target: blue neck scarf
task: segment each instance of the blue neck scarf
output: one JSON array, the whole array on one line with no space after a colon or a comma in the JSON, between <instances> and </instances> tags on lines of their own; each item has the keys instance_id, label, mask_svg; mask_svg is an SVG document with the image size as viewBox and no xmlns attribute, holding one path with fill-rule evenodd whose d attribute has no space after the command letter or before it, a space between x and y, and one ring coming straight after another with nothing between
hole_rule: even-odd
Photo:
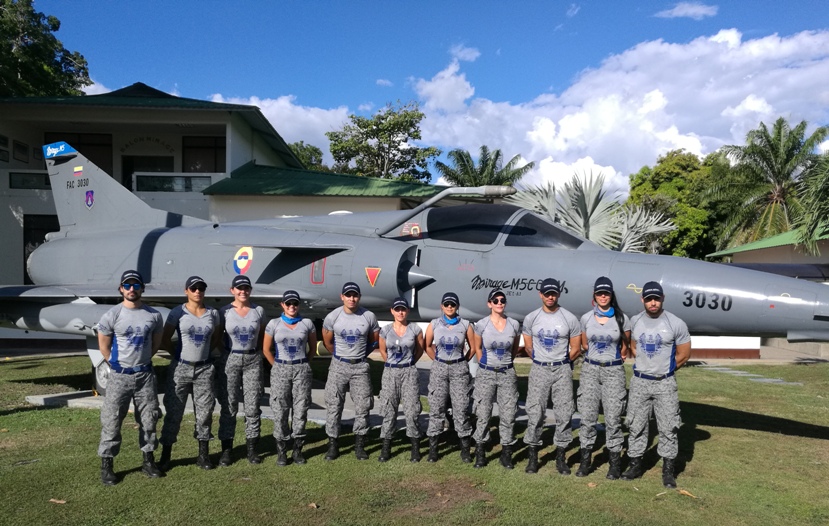
<instances>
[{"instance_id":1,"label":"blue neck scarf","mask_svg":"<svg viewBox=\"0 0 829 526\"><path fill-rule=\"evenodd\" d=\"M459 323L460 319L459 315L453 318L448 318L444 313L443 318L444 320L447 325L453 326Z\"/></svg>"},{"instance_id":2,"label":"blue neck scarf","mask_svg":"<svg viewBox=\"0 0 829 526\"><path fill-rule=\"evenodd\" d=\"M281 319L287 324L293 325L297 323L302 320L302 316L294 317L296 318L288 317L284 312L281 316Z\"/></svg>"},{"instance_id":3,"label":"blue neck scarf","mask_svg":"<svg viewBox=\"0 0 829 526\"><path fill-rule=\"evenodd\" d=\"M609 318L613 317L615 313L615 308L611 307L606 311L602 311L598 306L594 306L594 314L599 317L604 317Z\"/></svg>"}]
</instances>

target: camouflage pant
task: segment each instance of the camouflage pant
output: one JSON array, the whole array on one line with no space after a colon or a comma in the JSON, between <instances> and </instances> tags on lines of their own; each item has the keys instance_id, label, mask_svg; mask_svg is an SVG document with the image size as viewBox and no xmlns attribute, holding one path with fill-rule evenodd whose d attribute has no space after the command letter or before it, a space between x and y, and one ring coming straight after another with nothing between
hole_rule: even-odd
<instances>
[{"instance_id":1,"label":"camouflage pant","mask_svg":"<svg viewBox=\"0 0 829 526\"><path fill-rule=\"evenodd\" d=\"M541 366L533 363L529 374L526 407L528 419L528 427L523 439L527 445L542 446L540 438L544 424L549 400L552 396L553 409L556 425L554 440L555 447L567 448L572 439L572 431L571 420L574 410L572 371L569 363L557 366Z\"/></svg>"},{"instance_id":2,"label":"camouflage pant","mask_svg":"<svg viewBox=\"0 0 829 526\"><path fill-rule=\"evenodd\" d=\"M157 422L160 416L155 376L152 371L130 375L113 372L109 376L106 393L100 415L102 427L98 453L99 457L113 457L119 454L121 443L121 427L129 408L130 401L133 400L135 420L139 425L139 441L140 449L144 452L151 452L155 450L158 443L156 433Z\"/></svg>"},{"instance_id":3,"label":"camouflage pant","mask_svg":"<svg viewBox=\"0 0 829 526\"><path fill-rule=\"evenodd\" d=\"M288 415L292 410L292 420L293 438L301 438L306 435L305 431L308 411L311 403L312 385L311 386L312 374L309 363L302 364L274 364L271 373L271 397L270 401L274 416L274 437L279 441L284 441L291 438L291 431L288 426Z\"/></svg>"},{"instance_id":4,"label":"camouflage pant","mask_svg":"<svg viewBox=\"0 0 829 526\"><path fill-rule=\"evenodd\" d=\"M492 415L493 405L493 399L497 398L499 409L499 424L500 444L505 445L511 445L515 443L513 427L517 410L518 395L517 386L517 377L514 369L509 369L504 372L490 371L480 368L476 376L474 394L476 409L477 424L473 438L477 443L486 443L489 438L489 422Z\"/></svg>"},{"instance_id":5,"label":"camouflage pant","mask_svg":"<svg viewBox=\"0 0 829 526\"><path fill-rule=\"evenodd\" d=\"M418 419L422 409L419 393L419 376L416 366L412 366L405 368L385 368L382 377L382 385L379 400L379 410L383 418L380 437L391 439L395 431L398 405L402 402L406 423L406 435L411 438L419 438L421 434Z\"/></svg>"},{"instance_id":6,"label":"camouflage pant","mask_svg":"<svg viewBox=\"0 0 829 526\"><path fill-rule=\"evenodd\" d=\"M244 405L245 419L245 438L258 438L260 434L260 398L263 392L262 381L262 357L259 353L247 355L243 354L223 353L222 357L217 362L217 396L220 407L219 430L218 435L220 440L232 440L235 435L236 424L239 407L240 388Z\"/></svg>"},{"instance_id":7,"label":"camouflage pant","mask_svg":"<svg viewBox=\"0 0 829 526\"><path fill-rule=\"evenodd\" d=\"M195 421L194 438L200 441L210 440L210 431L215 403L213 388L214 374L214 365L208 364L195 366L184 364L173 360L167 373L168 379L163 401L166 412L163 424L160 442L164 445L171 445L176 443L183 416L188 395L192 394L194 407Z\"/></svg>"},{"instance_id":8,"label":"camouflage pant","mask_svg":"<svg viewBox=\"0 0 829 526\"><path fill-rule=\"evenodd\" d=\"M647 448L649 420L652 407L656 418L659 435L657 451L661 457L671 459L676 458L678 451L678 431L682 423L681 421L676 378L672 377L661 380L650 380L633 377L630 385L629 402L627 416L627 424L630 430L628 451L629 457L641 457Z\"/></svg>"},{"instance_id":9,"label":"camouflage pant","mask_svg":"<svg viewBox=\"0 0 829 526\"><path fill-rule=\"evenodd\" d=\"M347 389L350 393L355 407L355 417L353 427L353 434L358 435L365 435L368 431L368 417L372 401L372 390L369 372L369 364L365 361L358 364L349 364L332 357L325 388L325 401L327 409L326 428L327 436L335 438L340 435L340 425Z\"/></svg>"},{"instance_id":10,"label":"camouflage pant","mask_svg":"<svg viewBox=\"0 0 829 526\"><path fill-rule=\"evenodd\" d=\"M621 451L624 441L621 424L622 415L624 411L626 399L626 379L623 365L602 367L584 362L581 369L580 382L578 393L578 407L581 417L581 423L579 431L580 447L592 451L597 436L596 425L598 420L599 408L601 403L605 417L606 439L606 446L609 451L617 452Z\"/></svg>"},{"instance_id":11,"label":"camouflage pant","mask_svg":"<svg viewBox=\"0 0 829 526\"><path fill-rule=\"evenodd\" d=\"M428 390L428 398L430 409L427 436L437 436L443 431L447 408L447 402L451 399L455 429L460 437L466 437L472 434L472 430L467 411L469 405L471 377L469 371L468 363L464 361L453 364L447 364L434 360L431 369Z\"/></svg>"}]
</instances>

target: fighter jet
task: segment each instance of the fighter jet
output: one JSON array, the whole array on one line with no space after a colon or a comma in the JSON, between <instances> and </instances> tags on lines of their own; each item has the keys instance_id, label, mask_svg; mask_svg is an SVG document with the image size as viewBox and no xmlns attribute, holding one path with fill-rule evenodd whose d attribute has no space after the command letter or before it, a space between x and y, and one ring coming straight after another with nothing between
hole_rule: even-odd
<instances>
[{"instance_id":1,"label":"fighter jet","mask_svg":"<svg viewBox=\"0 0 829 526\"><path fill-rule=\"evenodd\" d=\"M623 253L607 250L524 209L504 204L472 204L436 207L434 203L450 195L504 196L515 191L510 187L450 188L412 210L269 219L221 224L153 209L64 142L43 146L60 228L29 256L27 267L35 286L0 287L0 326L87 336L94 367L105 366L95 339L95 326L104 312L121 299L117 289L120 274L127 269L139 269L147 283L144 300L163 311L183 301L185 278L196 273L208 281L208 300L219 306L230 302L229 284L235 275L246 274L254 284L253 300L276 316L281 295L287 288L300 291L303 315L319 319L341 303L340 290L345 281L356 281L362 288L362 305L384 317L394 297L405 296L412 306L410 320L427 321L440 315L440 299L447 290L459 294L462 316L473 320L487 315L486 298L492 288L502 288L508 299L507 314L520 320L540 305L538 289L542 280L551 276L564 283L560 303L578 315L591 309L592 287L597 276L611 277L622 309L631 314L641 311L641 287L648 281L660 281L666 293L665 308L684 319L694 335L782 336L792 341L829 341L829 288L819 284L751 270L669 256Z\"/></svg>"}]
</instances>

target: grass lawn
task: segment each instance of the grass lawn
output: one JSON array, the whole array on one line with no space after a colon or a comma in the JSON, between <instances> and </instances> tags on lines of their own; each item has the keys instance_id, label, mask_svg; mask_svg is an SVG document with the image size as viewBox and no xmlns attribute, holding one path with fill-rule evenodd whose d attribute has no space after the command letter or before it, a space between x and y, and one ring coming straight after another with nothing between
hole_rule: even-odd
<instances>
[{"instance_id":1,"label":"grass lawn","mask_svg":"<svg viewBox=\"0 0 829 526\"><path fill-rule=\"evenodd\" d=\"M442 444L443 458L436 464L408 462L408 441L400 434L391 461L379 464L379 430L370 432L370 461L359 462L353 457L351 434L343 437L343 457L333 463L323 461L326 439L322 428L310 428L307 466L276 467L271 422L264 420L260 449L267 452L263 465L251 466L243 457L243 425L237 426L236 461L231 467L202 472L194 464L198 446L188 435L194 418L188 414L173 455L173 467L166 478L151 481L141 474L136 425L130 416L125 420L123 448L114 465L122 480L116 487L104 487L99 480L100 461L96 455L100 427L98 410L48 409L26 405L24 396L88 388L90 363L86 357L55 358L25 358L0 361L0 524L236 524L262 522L277 524L439 524L747 524L828 524L829 512L829 364L733 367L770 377L802 382L802 386L769 385L693 367L682 370L678 379L684 424L680 434L679 487L694 497L662 488L660 463L653 444L644 460L648 471L640 481L606 481L607 455L600 451L597 470L585 479L555 474L551 447L544 449L541 469L537 475L525 475L526 451L519 441L516 470L506 471L497 464L498 446L489 454L490 465L480 471L460 462L454 439ZM578 443L575 438L568 455L571 464L577 463ZM315 366L315 376L324 377L325 367ZM217 461L219 446L214 441L210 447ZM543 437L546 444L552 441L552 428ZM160 376L167 361L158 359ZM520 384L526 390L526 376Z\"/></svg>"}]
</instances>

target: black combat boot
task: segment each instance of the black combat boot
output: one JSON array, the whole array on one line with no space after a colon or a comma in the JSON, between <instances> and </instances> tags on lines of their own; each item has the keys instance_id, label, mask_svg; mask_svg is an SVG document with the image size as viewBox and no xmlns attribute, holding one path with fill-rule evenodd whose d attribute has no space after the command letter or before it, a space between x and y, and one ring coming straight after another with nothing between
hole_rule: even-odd
<instances>
[{"instance_id":1,"label":"black combat boot","mask_svg":"<svg viewBox=\"0 0 829 526\"><path fill-rule=\"evenodd\" d=\"M675 472L675 459L663 458L663 470L662 475L663 487L670 489L676 489L677 486L674 474Z\"/></svg>"},{"instance_id":2,"label":"black combat boot","mask_svg":"<svg viewBox=\"0 0 829 526\"><path fill-rule=\"evenodd\" d=\"M232 456L233 440L231 439L221 440L222 448L221 456L219 462L219 466L226 467L230 466L232 463Z\"/></svg>"},{"instance_id":3,"label":"black combat boot","mask_svg":"<svg viewBox=\"0 0 829 526\"><path fill-rule=\"evenodd\" d=\"M502 451L500 457L500 463L504 468L509 469L513 469L514 467L512 460L512 449L511 445L502 445Z\"/></svg>"},{"instance_id":4,"label":"black combat boot","mask_svg":"<svg viewBox=\"0 0 829 526\"><path fill-rule=\"evenodd\" d=\"M627 470L621 475L622 480L630 481L642 476L642 457L629 457L629 466Z\"/></svg>"},{"instance_id":5,"label":"black combat boot","mask_svg":"<svg viewBox=\"0 0 829 526\"><path fill-rule=\"evenodd\" d=\"M606 478L609 480L618 480L621 476L621 452L617 452L609 451L609 469Z\"/></svg>"},{"instance_id":6,"label":"black combat boot","mask_svg":"<svg viewBox=\"0 0 829 526\"><path fill-rule=\"evenodd\" d=\"M538 469L538 447L531 445L528 448L528 464L525 470L525 472L529 474L533 474L537 473Z\"/></svg>"},{"instance_id":7,"label":"black combat boot","mask_svg":"<svg viewBox=\"0 0 829 526\"><path fill-rule=\"evenodd\" d=\"M276 442L277 448L277 455L276 464L279 466L287 466L287 444L285 440L280 440Z\"/></svg>"},{"instance_id":8,"label":"black combat boot","mask_svg":"<svg viewBox=\"0 0 829 526\"><path fill-rule=\"evenodd\" d=\"M302 453L302 449L304 445L304 438L295 438L293 451L292 458L294 464L302 465L306 463L306 459L304 457Z\"/></svg>"},{"instance_id":9,"label":"black combat boot","mask_svg":"<svg viewBox=\"0 0 829 526\"><path fill-rule=\"evenodd\" d=\"M483 442L476 442L475 455L475 461L474 468L484 468L487 464L485 447Z\"/></svg>"},{"instance_id":10,"label":"black combat boot","mask_svg":"<svg viewBox=\"0 0 829 526\"><path fill-rule=\"evenodd\" d=\"M385 438L383 441L381 453L378 459L379 462L385 462L390 459L391 451L390 452L391 446L391 439Z\"/></svg>"},{"instance_id":11,"label":"black combat boot","mask_svg":"<svg viewBox=\"0 0 829 526\"><path fill-rule=\"evenodd\" d=\"M470 454L470 450L471 440L469 436L460 437L460 453L461 459L463 463L471 463L472 459Z\"/></svg>"},{"instance_id":12,"label":"black combat boot","mask_svg":"<svg viewBox=\"0 0 829 526\"><path fill-rule=\"evenodd\" d=\"M256 451L256 447L258 443L258 438L249 438L246 440L247 452L247 460L252 464L261 464L261 459Z\"/></svg>"},{"instance_id":13,"label":"black combat boot","mask_svg":"<svg viewBox=\"0 0 829 526\"><path fill-rule=\"evenodd\" d=\"M569 467L566 462L566 453L565 448L559 446L556 450L556 468L558 472L562 475L570 475L571 471Z\"/></svg>"},{"instance_id":14,"label":"black combat boot","mask_svg":"<svg viewBox=\"0 0 829 526\"><path fill-rule=\"evenodd\" d=\"M167 472L170 467L171 455L172 445L162 445L162 450L160 459L158 463L158 466L162 471Z\"/></svg>"},{"instance_id":15,"label":"black combat boot","mask_svg":"<svg viewBox=\"0 0 829 526\"><path fill-rule=\"evenodd\" d=\"M338 458L339 454L338 439L333 437L329 437L328 448L327 452L324 458L328 461L332 461Z\"/></svg>"},{"instance_id":16,"label":"black combat boot","mask_svg":"<svg viewBox=\"0 0 829 526\"><path fill-rule=\"evenodd\" d=\"M411 449L410 462L416 463L421 461L421 455L419 447L419 438L410 437Z\"/></svg>"},{"instance_id":17,"label":"black combat boot","mask_svg":"<svg viewBox=\"0 0 829 526\"><path fill-rule=\"evenodd\" d=\"M369 456L363 447L365 447L366 437L365 435L357 435L355 438L355 455L358 460L368 460Z\"/></svg>"},{"instance_id":18,"label":"black combat boot","mask_svg":"<svg viewBox=\"0 0 829 526\"><path fill-rule=\"evenodd\" d=\"M438 461L438 448L439 436L429 436L429 448L427 460L428 462L433 463Z\"/></svg>"},{"instance_id":19,"label":"black combat boot","mask_svg":"<svg viewBox=\"0 0 829 526\"><path fill-rule=\"evenodd\" d=\"M104 485L112 486L117 484L118 480L113 470L113 457L102 457L101 470L101 480Z\"/></svg>"},{"instance_id":20,"label":"black combat boot","mask_svg":"<svg viewBox=\"0 0 829 526\"><path fill-rule=\"evenodd\" d=\"M591 453L590 449L586 448L580 448L580 455L581 459L579 467L576 473L576 477L586 477L590 473L591 467Z\"/></svg>"},{"instance_id":21,"label":"black combat boot","mask_svg":"<svg viewBox=\"0 0 829 526\"><path fill-rule=\"evenodd\" d=\"M209 470L214 469L214 465L211 462L209 458L209 441L205 440L198 440L199 447L199 451L196 463L198 467L199 467L205 470Z\"/></svg>"},{"instance_id":22,"label":"black combat boot","mask_svg":"<svg viewBox=\"0 0 829 526\"><path fill-rule=\"evenodd\" d=\"M158 467L155 462L153 452L144 452L143 457L142 472L146 475L151 478L158 478L166 476Z\"/></svg>"}]
</instances>

